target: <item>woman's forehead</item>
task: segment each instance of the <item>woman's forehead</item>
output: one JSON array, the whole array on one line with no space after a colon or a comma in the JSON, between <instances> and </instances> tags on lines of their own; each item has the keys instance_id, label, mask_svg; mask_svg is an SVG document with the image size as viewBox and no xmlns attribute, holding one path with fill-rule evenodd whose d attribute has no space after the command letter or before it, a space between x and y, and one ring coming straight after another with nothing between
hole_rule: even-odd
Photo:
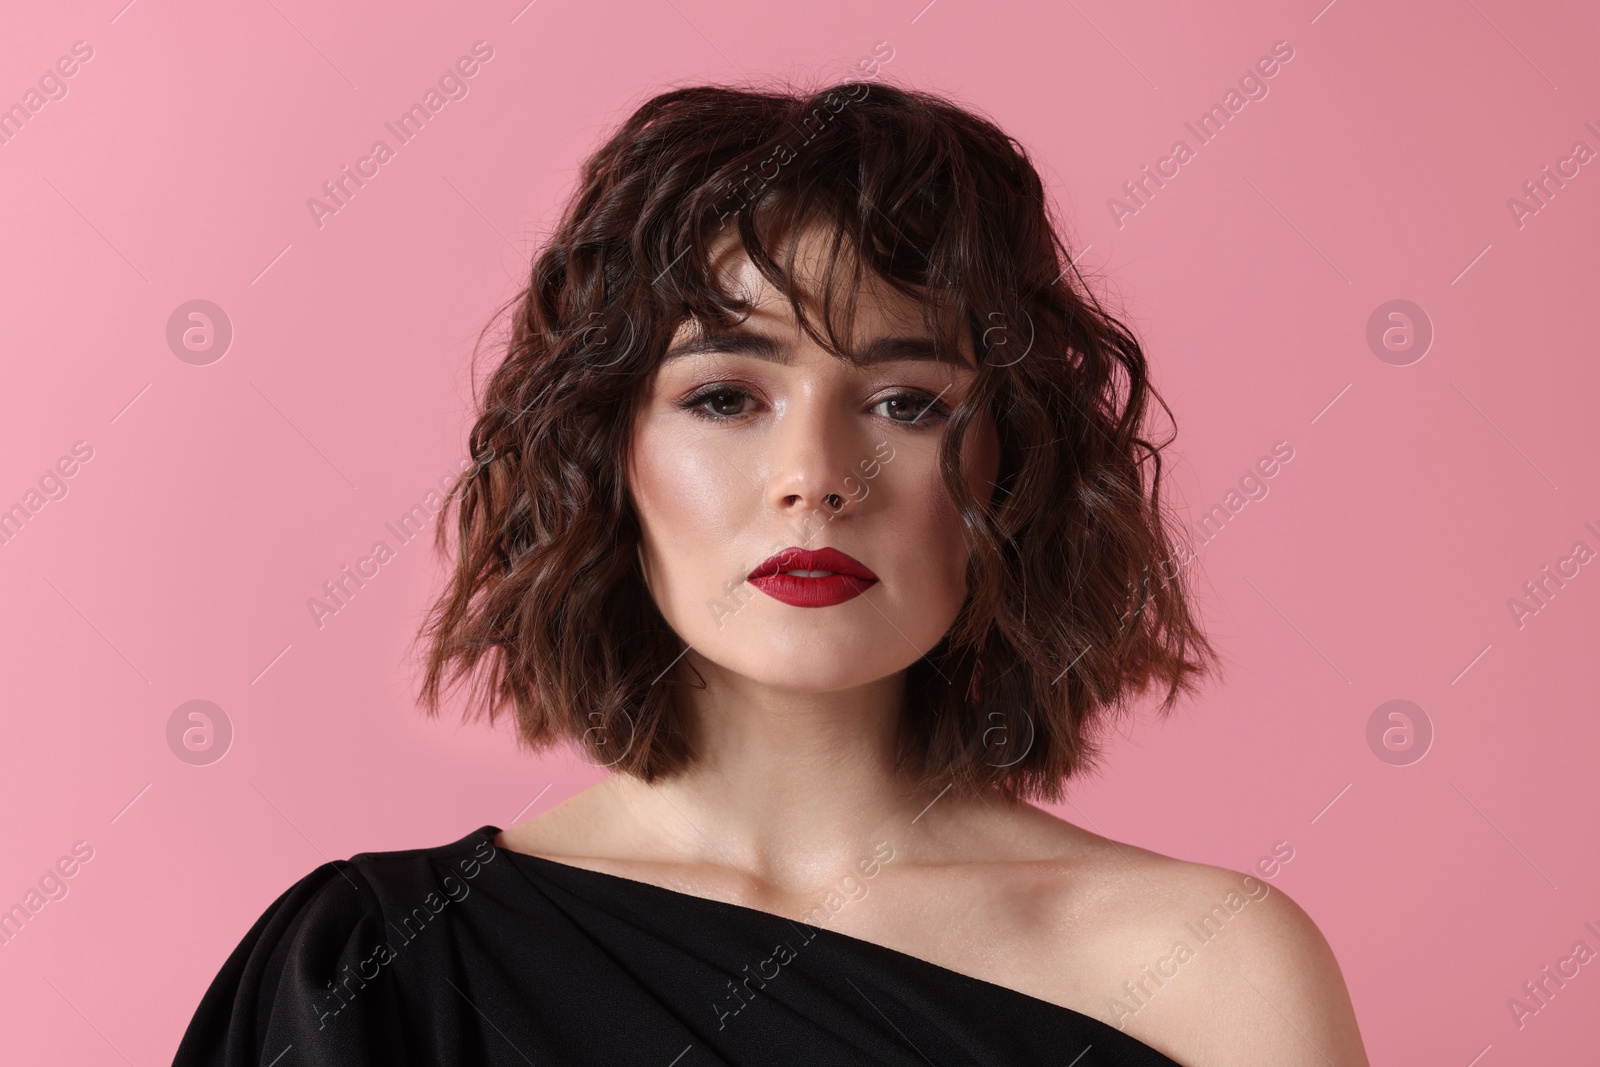
<instances>
[{"instance_id":1,"label":"woman's forehead","mask_svg":"<svg viewBox=\"0 0 1600 1067\"><path fill-rule=\"evenodd\" d=\"M857 341L888 333L916 336L929 335L923 304L916 298L899 290L870 270L862 270L858 279L852 252L847 243L838 250L833 279L836 322L843 326L843 310L854 297L853 333ZM712 265L718 282L725 292L749 302L751 326L791 331L800 329L789 300L754 264L736 235L722 239L712 250ZM814 320L820 319L822 286L826 280L833 236L814 228L800 237L790 277L799 289L802 306ZM674 341L699 334L699 322L691 319L680 324L674 334ZM788 253L787 247L777 257L781 264ZM963 335L960 345L965 352L969 346Z\"/></svg>"}]
</instances>

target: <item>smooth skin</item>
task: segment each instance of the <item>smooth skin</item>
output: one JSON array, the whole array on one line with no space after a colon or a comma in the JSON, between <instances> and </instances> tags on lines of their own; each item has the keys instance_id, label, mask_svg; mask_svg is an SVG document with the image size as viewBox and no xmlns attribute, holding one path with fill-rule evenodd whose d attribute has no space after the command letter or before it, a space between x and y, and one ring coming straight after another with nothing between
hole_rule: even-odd
<instances>
[{"instance_id":1,"label":"smooth skin","mask_svg":"<svg viewBox=\"0 0 1600 1067\"><path fill-rule=\"evenodd\" d=\"M655 603L690 649L674 668L706 685L679 689L698 756L688 773L650 786L619 773L502 834L497 842L508 849L821 925L1101 1019L1190 1067L1367 1067L1357 1023L1338 964L1314 922L1282 891L1229 869L1182 861L1099 836L1028 804L915 790L892 766L906 669L937 644L965 600L965 547L960 523L938 473L937 448L943 420L977 373L971 346L963 339L963 365L904 357L855 369L814 344L733 240L719 247L719 269L757 302L742 331L768 339L765 356L746 343L667 357L655 373L633 428L627 484L642 525L641 566ZM881 580L859 597L828 608L800 608L774 601L742 579L775 548L839 548L868 566ZM882 337L927 338L919 305L874 280L864 288L852 340L859 351ZM989 418L968 432L962 468L980 501L991 496L998 467L998 435ZM1218 907L1219 935L1202 945L1187 926ZM800 242L801 264L816 267L820 236L812 233ZM701 335L686 324L673 339L673 349ZM860 865L889 855L868 879Z\"/></svg>"}]
</instances>

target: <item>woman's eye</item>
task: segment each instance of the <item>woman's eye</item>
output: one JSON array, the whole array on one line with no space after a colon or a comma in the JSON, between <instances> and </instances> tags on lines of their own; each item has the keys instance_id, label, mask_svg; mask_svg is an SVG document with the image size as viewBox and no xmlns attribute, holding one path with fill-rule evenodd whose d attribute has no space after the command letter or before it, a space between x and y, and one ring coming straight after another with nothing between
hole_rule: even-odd
<instances>
[{"instance_id":1,"label":"woman's eye","mask_svg":"<svg viewBox=\"0 0 1600 1067\"><path fill-rule=\"evenodd\" d=\"M887 417L894 421L910 424L916 424L919 428L932 425L938 420L947 417L948 409L934 397L919 393L899 393L885 398L878 402L878 407L888 406Z\"/></svg>"},{"instance_id":2,"label":"woman's eye","mask_svg":"<svg viewBox=\"0 0 1600 1067\"><path fill-rule=\"evenodd\" d=\"M730 410L749 398L749 394L742 390L724 386L705 390L680 403L681 408L699 417L714 420L735 418L744 412L741 410Z\"/></svg>"}]
</instances>

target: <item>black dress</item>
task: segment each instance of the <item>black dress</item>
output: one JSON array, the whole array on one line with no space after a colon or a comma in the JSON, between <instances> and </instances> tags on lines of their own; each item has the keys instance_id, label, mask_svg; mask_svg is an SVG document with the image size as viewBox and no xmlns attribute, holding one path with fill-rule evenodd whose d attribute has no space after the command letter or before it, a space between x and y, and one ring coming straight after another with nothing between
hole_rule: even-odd
<instances>
[{"instance_id":1,"label":"black dress","mask_svg":"<svg viewBox=\"0 0 1600 1067\"><path fill-rule=\"evenodd\" d=\"M721 1065L1059 1065L1063 1067L1178 1067L1175 1061L1094 1017L845 934L760 911L495 847L496 827L485 826L454 843L436 848L362 854L319 866L276 899L230 955L204 996L179 1046L173 1067L306 1067L310 1065L646 1065L650 1067Z\"/></svg>"}]
</instances>

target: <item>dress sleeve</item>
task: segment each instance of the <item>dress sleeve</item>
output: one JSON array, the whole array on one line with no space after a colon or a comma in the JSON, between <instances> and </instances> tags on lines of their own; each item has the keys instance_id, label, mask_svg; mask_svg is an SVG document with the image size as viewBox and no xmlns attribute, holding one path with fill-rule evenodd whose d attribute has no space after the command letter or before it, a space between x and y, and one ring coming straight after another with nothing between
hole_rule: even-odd
<instances>
[{"instance_id":1,"label":"dress sleeve","mask_svg":"<svg viewBox=\"0 0 1600 1067\"><path fill-rule=\"evenodd\" d=\"M370 884L348 860L338 860L319 866L280 895L259 918L224 963L204 995L177 1049L173 1067L239 1067L404 1064L409 1061L401 1045L403 1022L396 985L383 974L376 947L388 942L383 910Z\"/></svg>"}]
</instances>

